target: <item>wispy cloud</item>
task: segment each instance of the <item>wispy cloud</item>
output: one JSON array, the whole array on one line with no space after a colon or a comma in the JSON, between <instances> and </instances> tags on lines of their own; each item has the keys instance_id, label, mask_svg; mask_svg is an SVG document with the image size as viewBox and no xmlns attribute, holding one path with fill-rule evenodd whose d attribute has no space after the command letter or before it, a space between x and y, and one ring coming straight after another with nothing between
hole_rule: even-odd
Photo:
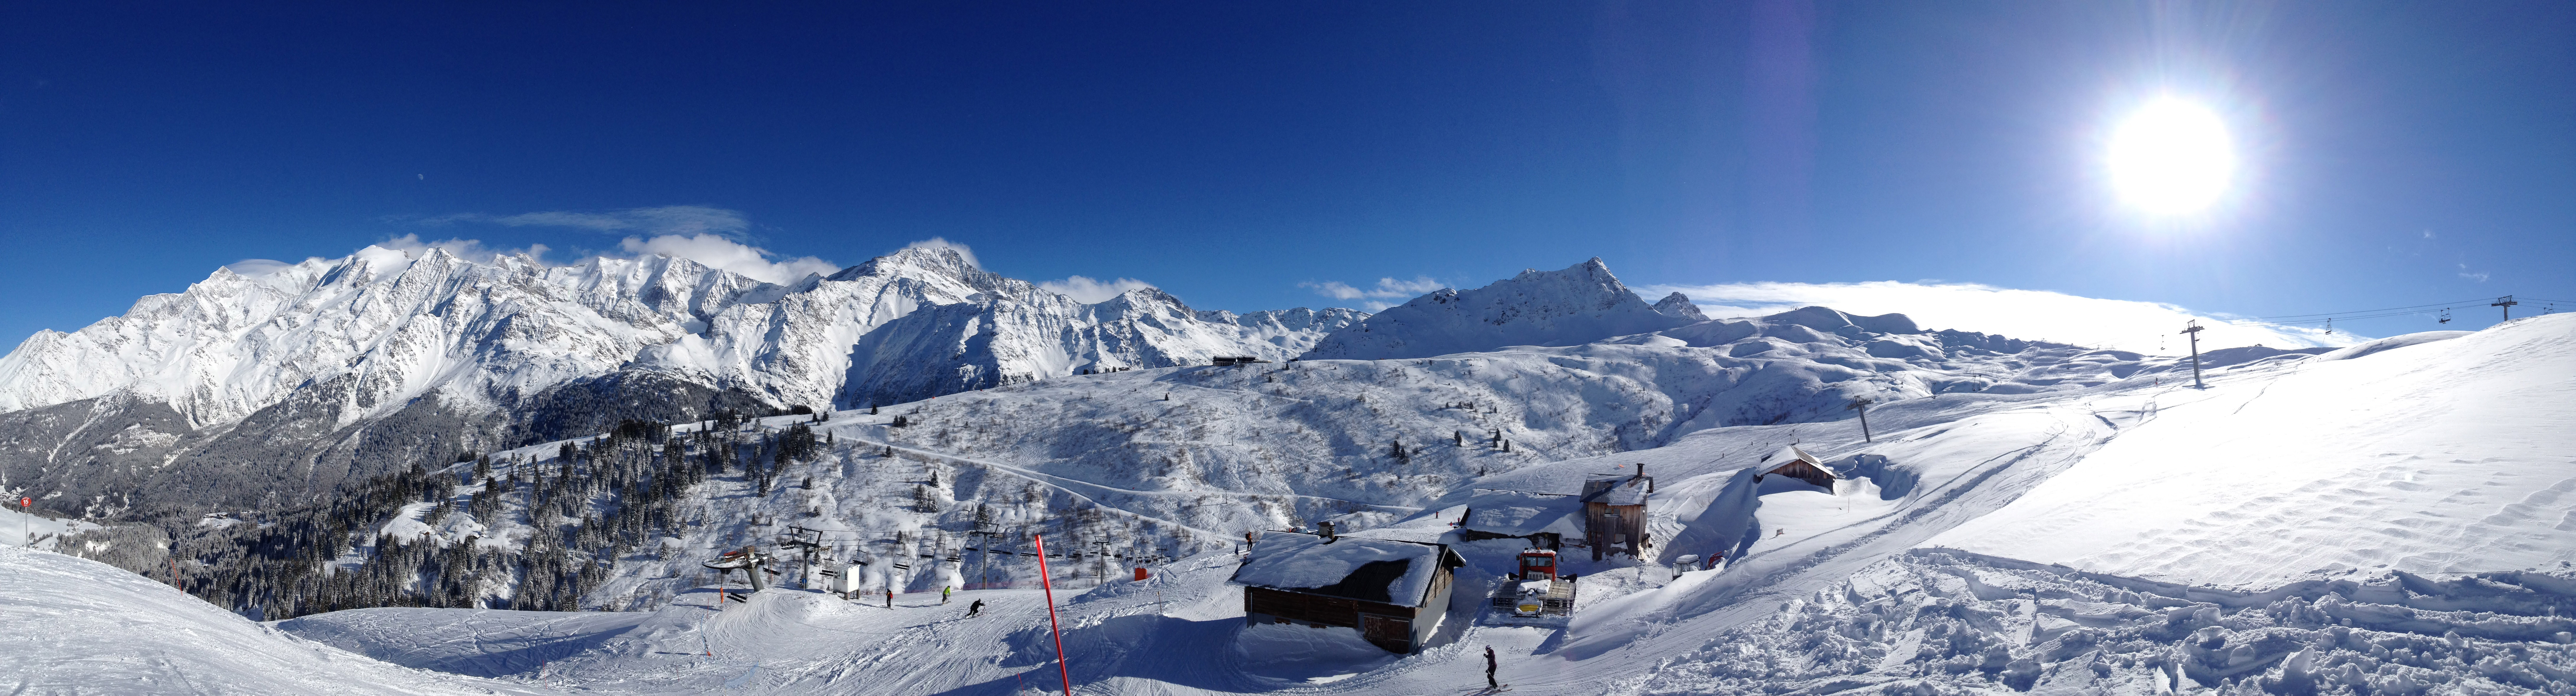
<instances>
[{"instance_id":1,"label":"wispy cloud","mask_svg":"<svg viewBox=\"0 0 2576 696\"><path fill-rule=\"evenodd\" d=\"M2185 350L2182 338L2173 334L2194 319L2209 328L2200 336L2202 348L2242 346L2299 347L2342 345L2368 339L2340 331L2330 335L2319 329L2267 325L2162 303L2092 298L2047 291L2021 290L1974 284L1879 281L1823 284L1769 282L1702 285L1655 285L1638 288L1648 298L1676 291L1684 293L1712 317L1760 316L1816 304L1860 316L1902 312L1926 329L1953 329L2148 353L2177 354Z\"/></svg>"},{"instance_id":2,"label":"wispy cloud","mask_svg":"<svg viewBox=\"0 0 2576 696\"><path fill-rule=\"evenodd\" d=\"M1098 303L1135 289L1156 287L1142 280L1124 277L1105 281L1079 275L1074 275L1061 280L1044 281L1037 284L1040 288L1067 296L1085 304Z\"/></svg>"},{"instance_id":3,"label":"wispy cloud","mask_svg":"<svg viewBox=\"0 0 2576 696\"><path fill-rule=\"evenodd\" d=\"M784 284L795 282L809 274L830 274L840 267L814 256L787 257L747 243L751 225L743 212L697 204L591 211L542 211L503 215L458 213L414 220L416 224L439 227L463 224L483 224L510 227L560 227L606 234L626 233L617 248L626 257L656 255L684 258L766 282ZM377 244L415 258L431 247L444 249L463 258L480 262L499 256L522 254L538 258L550 249L542 244L516 250L487 249L479 240L455 238L424 243L414 234L406 234Z\"/></svg>"},{"instance_id":4,"label":"wispy cloud","mask_svg":"<svg viewBox=\"0 0 2576 696\"><path fill-rule=\"evenodd\" d=\"M646 235L678 235L691 236L705 234L739 238L750 230L748 219L738 211L707 206L679 205L599 211L544 211L495 216L479 213L459 213L420 219L419 224L440 226L462 223L478 223L517 227L566 227L604 233L640 233Z\"/></svg>"},{"instance_id":5,"label":"wispy cloud","mask_svg":"<svg viewBox=\"0 0 2576 696\"><path fill-rule=\"evenodd\" d=\"M714 234L702 233L691 235L661 235L648 238L630 236L620 241L620 250L632 255L659 255L690 259L711 267L732 271L761 281L778 284L789 284L812 274L829 275L840 268L836 264L811 256L789 258Z\"/></svg>"},{"instance_id":6,"label":"wispy cloud","mask_svg":"<svg viewBox=\"0 0 2576 696\"><path fill-rule=\"evenodd\" d=\"M2483 271L2473 271L2464 263L2459 263L2458 266L2459 271L2457 275L2461 278L2473 281L2474 282L2483 283L2489 280L2490 274Z\"/></svg>"},{"instance_id":7,"label":"wispy cloud","mask_svg":"<svg viewBox=\"0 0 2576 696\"><path fill-rule=\"evenodd\" d=\"M1400 280L1390 277L1381 277L1373 287L1361 288L1337 281L1311 282L1301 282L1297 286L1311 289L1322 295L1340 300L1358 300L1369 311L1380 311L1400 303L1392 300L1409 299L1445 287L1442 282L1419 276L1412 280Z\"/></svg>"}]
</instances>

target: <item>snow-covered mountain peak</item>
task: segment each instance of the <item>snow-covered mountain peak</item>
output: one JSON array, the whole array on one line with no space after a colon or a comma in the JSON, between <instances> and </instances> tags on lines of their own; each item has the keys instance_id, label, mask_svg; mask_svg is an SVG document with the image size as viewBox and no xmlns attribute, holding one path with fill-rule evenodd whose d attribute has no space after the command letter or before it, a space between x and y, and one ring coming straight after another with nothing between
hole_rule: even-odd
<instances>
[{"instance_id":1,"label":"snow-covered mountain peak","mask_svg":"<svg viewBox=\"0 0 2576 696\"><path fill-rule=\"evenodd\" d=\"M1327 337L1305 357L1317 359L1383 359L1421 357L1486 350L1515 345L1563 346L1577 345L1616 336L1650 332L1679 326L1696 320L1672 306L1670 314L1647 303L1616 278L1598 257L1559 271L1526 270L1512 278L1471 290L1441 289L1382 312Z\"/></svg>"},{"instance_id":2,"label":"snow-covered mountain peak","mask_svg":"<svg viewBox=\"0 0 2576 696\"><path fill-rule=\"evenodd\" d=\"M825 278L832 281L851 282L871 277L884 279L905 278L929 282L951 282L998 294L1023 295L1035 286L986 271L957 249L939 246L911 246L844 269Z\"/></svg>"},{"instance_id":3,"label":"snow-covered mountain peak","mask_svg":"<svg viewBox=\"0 0 2576 696\"><path fill-rule=\"evenodd\" d=\"M1652 306L1654 310L1664 315L1692 321L1704 321L1709 318L1681 292L1673 292Z\"/></svg>"}]
</instances>

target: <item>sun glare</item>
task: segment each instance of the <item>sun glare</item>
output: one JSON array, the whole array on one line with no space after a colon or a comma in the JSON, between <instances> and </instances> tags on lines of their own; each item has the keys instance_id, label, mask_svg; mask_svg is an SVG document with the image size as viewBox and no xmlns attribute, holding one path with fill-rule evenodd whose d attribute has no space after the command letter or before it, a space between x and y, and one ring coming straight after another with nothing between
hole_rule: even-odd
<instances>
[{"instance_id":1,"label":"sun glare","mask_svg":"<svg viewBox=\"0 0 2576 696\"><path fill-rule=\"evenodd\" d=\"M2172 215L2197 212L2213 204L2227 189L2237 164L2226 126L2215 113L2198 104L2167 98L2147 104L2121 123L2111 139L2108 161L2112 183L2126 203L2153 214Z\"/></svg>"}]
</instances>

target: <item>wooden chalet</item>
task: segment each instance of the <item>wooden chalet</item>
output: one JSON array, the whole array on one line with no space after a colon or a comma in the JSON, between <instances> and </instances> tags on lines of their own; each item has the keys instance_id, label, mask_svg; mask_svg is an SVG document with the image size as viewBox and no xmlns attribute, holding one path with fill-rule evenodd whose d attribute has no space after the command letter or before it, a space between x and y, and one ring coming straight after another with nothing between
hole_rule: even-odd
<instances>
[{"instance_id":1,"label":"wooden chalet","mask_svg":"<svg viewBox=\"0 0 2576 696\"><path fill-rule=\"evenodd\" d=\"M1423 650L1447 609L1455 571L1466 562L1445 544L1343 536L1332 537L1296 532L1267 532L1251 545L1249 555L1230 581L1243 586L1247 624L1265 622L1354 628L1370 643L1401 655Z\"/></svg>"},{"instance_id":2,"label":"wooden chalet","mask_svg":"<svg viewBox=\"0 0 2576 696\"><path fill-rule=\"evenodd\" d=\"M1821 460L1793 445L1765 459L1764 464L1773 466L1759 476L1777 475L1798 479L1830 491L1837 477L1829 470L1825 468Z\"/></svg>"},{"instance_id":3,"label":"wooden chalet","mask_svg":"<svg viewBox=\"0 0 2576 696\"><path fill-rule=\"evenodd\" d=\"M1624 553L1642 559L1642 549L1650 546L1646 532L1647 502L1654 486L1652 477L1643 474L1644 464L1639 464L1635 473L1593 474L1587 477L1580 498L1583 504L1585 540L1596 562L1606 553Z\"/></svg>"}]
</instances>

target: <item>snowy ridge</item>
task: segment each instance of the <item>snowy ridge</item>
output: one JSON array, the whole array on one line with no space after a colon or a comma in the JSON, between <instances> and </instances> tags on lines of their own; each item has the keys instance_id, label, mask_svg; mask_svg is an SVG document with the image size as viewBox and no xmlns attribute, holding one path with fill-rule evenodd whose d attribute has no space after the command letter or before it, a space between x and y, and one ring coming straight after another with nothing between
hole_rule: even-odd
<instances>
[{"instance_id":1,"label":"snowy ridge","mask_svg":"<svg viewBox=\"0 0 2576 696\"><path fill-rule=\"evenodd\" d=\"M1668 329L1701 317L1685 298L1650 306L1621 283L1597 257L1560 271L1525 270L1515 277L1472 290L1442 289L1386 310L1325 337L1304 358L1367 360L1422 357L1491 350L1508 346L1562 346L1586 343L1610 337Z\"/></svg>"},{"instance_id":2,"label":"snowy ridge","mask_svg":"<svg viewBox=\"0 0 2576 696\"><path fill-rule=\"evenodd\" d=\"M345 421L375 414L432 391L505 408L511 398L573 379L635 368L695 376L711 386L744 389L778 404L828 405L854 380L856 394L875 394L883 375L950 361L981 368L964 379L899 392L910 398L1066 374L1085 366L1170 366L1230 353L1283 358L1362 314L1345 310L1205 316L1150 288L1093 306L981 270L952 249L915 247L834 274L780 287L676 257L592 258L571 266L546 267L525 256L477 263L431 248L418 259L370 246L337 261L310 260L254 278L221 269L182 293L143 298L129 312L72 333L40 331L0 361L0 413L126 392L168 403L197 427L230 423L312 385L347 380ZM953 306L954 320L908 324L917 335L872 337L870 332L922 309ZM847 355L868 339L924 352L877 355L875 363L852 365Z\"/></svg>"}]
</instances>

